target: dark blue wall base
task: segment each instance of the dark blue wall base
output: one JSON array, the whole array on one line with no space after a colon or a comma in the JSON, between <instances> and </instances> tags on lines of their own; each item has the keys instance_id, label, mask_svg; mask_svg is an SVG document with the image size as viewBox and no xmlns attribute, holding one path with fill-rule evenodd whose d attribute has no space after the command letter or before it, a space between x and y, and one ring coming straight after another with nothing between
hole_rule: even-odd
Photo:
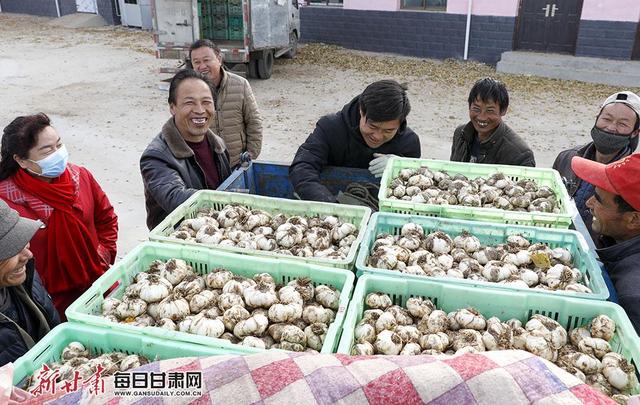
<instances>
[{"instance_id":1,"label":"dark blue wall base","mask_svg":"<svg viewBox=\"0 0 640 405\"><path fill-rule=\"evenodd\" d=\"M389 52L418 57L443 59L448 58L463 59L466 22L466 15L431 12L346 10L341 8L317 7L302 7L301 12L301 42L320 42L340 45L348 48L378 52ZM515 18L486 16L472 16L468 58L494 65L500 58L501 53L512 49Z\"/></svg>"},{"instance_id":2,"label":"dark blue wall base","mask_svg":"<svg viewBox=\"0 0 640 405\"><path fill-rule=\"evenodd\" d=\"M120 25L121 23L120 17L116 16L116 11L114 3L114 0L97 0L98 14L103 17L108 24L113 25Z\"/></svg>"},{"instance_id":3,"label":"dark blue wall base","mask_svg":"<svg viewBox=\"0 0 640 405\"><path fill-rule=\"evenodd\" d=\"M585 56L629 60L634 46L635 37L638 23L631 22L601 21L581 20L576 47L576 56Z\"/></svg>"},{"instance_id":4,"label":"dark blue wall base","mask_svg":"<svg viewBox=\"0 0 640 405\"><path fill-rule=\"evenodd\" d=\"M3 12L14 13L18 13L51 17L57 17L57 13L55 0L0 0L1 8ZM120 18L117 16L113 0L97 0L98 10L98 14L102 16L108 24L115 25L120 24ZM60 14L63 16L77 12L75 0L59 0Z\"/></svg>"},{"instance_id":5,"label":"dark blue wall base","mask_svg":"<svg viewBox=\"0 0 640 405\"><path fill-rule=\"evenodd\" d=\"M23 0L0 0L0 4L3 12L18 13L42 16L57 17L57 12L55 2L54 0L31 0L27 1Z\"/></svg>"},{"instance_id":6,"label":"dark blue wall base","mask_svg":"<svg viewBox=\"0 0 640 405\"><path fill-rule=\"evenodd\" d=\"M76 13L77 9L75 0L59 0L59 4L60 8L61 16Z\"/></svg>"}]
</instances>

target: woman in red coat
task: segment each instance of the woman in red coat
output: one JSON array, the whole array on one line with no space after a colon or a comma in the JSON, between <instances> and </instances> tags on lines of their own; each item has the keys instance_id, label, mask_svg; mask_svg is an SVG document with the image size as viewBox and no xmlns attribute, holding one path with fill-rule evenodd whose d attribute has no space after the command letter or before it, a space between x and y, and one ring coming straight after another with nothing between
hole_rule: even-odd
<instances>
[{"instance_id":1,"label":"woman in red coat","mask_svg":"<svg viewBox=\"0 0 640 405\"><path fill-rule=\"evenodd\" d=\"M31 242L31 249L34 255L36 268L59 313L63 318L65 309L85 291L115 260L118 225L116 214L107 197L90 172L85 168L68 163L68 152L47 116L42 113L35 115L18 117L4 129L0 153L0 197L24 217L40 220L47 226L37 232Z\"/></svg>"}]
</instances>

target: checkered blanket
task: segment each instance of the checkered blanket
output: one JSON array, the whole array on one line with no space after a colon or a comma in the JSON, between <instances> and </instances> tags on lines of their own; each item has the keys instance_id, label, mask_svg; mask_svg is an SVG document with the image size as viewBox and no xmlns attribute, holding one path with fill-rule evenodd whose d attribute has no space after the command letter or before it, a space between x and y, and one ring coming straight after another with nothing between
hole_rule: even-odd
<instances>
[{"instance_id":1,"label":"checkered blanket","mask_svg":"<svg viewBox=\"0 0 640 405\"><path fill-rule=\"evenodd\" d=\"M140 367L137 371L161 372L182 371L202 371L202 396L198 398L175 398L158 397L151 399L117 397L112 393L113 377L105 380L106 392L97 396L88 394L87 389L44 402L48 404L67 404L88 403L115 405L151 403L160 405L193 404L334 404L416 404L420 403L441 404L521 404L528 403L551 404L607 404L613 401L547 361L526 352L513 350L488 352L450 357L418 356L367 356L325 355L271 351L247 356L227 355L202 358L187 358L159 361Z\"/></svg>"}]
</instances>

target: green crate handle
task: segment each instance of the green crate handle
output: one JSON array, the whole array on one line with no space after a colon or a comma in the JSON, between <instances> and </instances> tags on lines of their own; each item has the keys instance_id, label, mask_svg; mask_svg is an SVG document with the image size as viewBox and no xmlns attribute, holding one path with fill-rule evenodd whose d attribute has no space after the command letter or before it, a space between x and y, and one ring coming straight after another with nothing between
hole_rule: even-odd
<instances>
[{"instance_id":1,"label":"green crate handle","mask_svg":"<svg viewBox=\"0 0 640 405\"><path fill-rule=\"evenodd\" d=\"M596 300L606 300L610 295L603 277L601 269L582 235L576 231L560 229L530 227L526 226L479 222L459 220L455 219L385 213L373 213L368 224L356 262L357 276L365 273L416 280L430 279L429 277L402 273L396 271L375 268L366 264L373 244L377 235L384 232L392 234L399 234L401 226L409 222L414 222L430 232L434 230L441 230L451 234L452 238L456 236L465 230L478 237L483 244L492 244L503 243L507 236L515 234L521 234L533 241L546 243L553 247L564 247L570 250L574 259L575 267L580 269L586 284L593 292L592 294L542 290L536 289L524 289L497 283L447 277L437 277L438 282L473 286L480 289L493 289L515 291L524 291L535 294L567 296Z\"/></svg>"},{"instance_id":2,"label":"green crate handle","mask_svg":"<svg viewBox=\"0 0 640 405\"><path fill-rule=\"evenodd\" d=\"M555 320L568 330L584 325L594 317L601 314L607 315L616 322L616 333L610 343L613 351L620 353L633 362L637 370L640 363L640 339L624 310L619 305L608 302L558 296L543 296L526 292L515 292L496 290L480 290L460 285L446 284L431 280L411 280L375 275L364 275L358 279L343 326L342 334L337 353L349 354L353 344L355 327L360 320L364 309L364 299L369 292L381 292L389 294L394 304L404 305L407 298L419 296L431 299L437 308L449 312L471 306L475 308L487 318L495 315L503 321L515 317L524 323L534 314L542 314Z\"/></svg>"},{"instance_id":3,"label":"green crate handle","mask_svg":"<svg viewBox=\"0 0 640 405\"><path fill-rule=\"evenodd\" d=\"M571 200L563 183L559 173L554 169L499 165L444 161L432 159L419 159L394 157L388 160L381 181L381 185L378 197L379 201L380 211L420 215L434 216L503 223L540 226L558 228L568 228L577 214L577 210ZM392 179L404 168L418 168L425 165L431 169L463 174L470 178L486 177L499 171L514 179L527 178L536 180L539 184L551 187L556 194L562 213L554 213L509 211L495 208L473 207L416 203L402 200L392 200L387 197L387 190Z\"/></svg>"},{"instance_id":4,"label":"green crate handle","mask_svg":"<svg viewBox=\"0 0 640 405\"><path fill-rule=\"evenodd\" d=\"M17 385L38 370L44 364L59 361L62 349L69 343L73 341L78 341L84 344L93 354L114 351L143 355L153 361L157 358L162 360L183 357L198 357L231 354L242 354L242 352L231 349L222 349L187 343L178 343L139 334L131 334L115 330L103 329L88 325L66 322L55 327L30 350L14 362L13 384Z\"/></svg>"},{"instance_id":5,"label":"green crate handle","mask_svg":"<svg viewBox=\"0 0 640 405\"><path fill-rule=\"evenodd\" d=\"M117 281L121 283L108 296L121 297L125 289L139 272L146 270L150 262L155 259L166 260L173 258L179 258L188 262L198 274L203 274L217 267L224 267L239 275L250 276L263 272L269 273L280 283L299 277L309 277L316 283L329 284L341 291L338 310L334 322L329 326L321 353L331 353L335 351L354 282L354 273L346 270L275 259L232 254L198 247L145 242L135 248L120 261L114 265L104 274L66 310L66 316L71 321L100 327L105 329L122 331L136 335L146 335L167 340L187 342L245 353L262 353L263 349L248 347L234 344L226 340L164 329L157 327L141 327L111 322L99 315L104 295Z\"/></svg>"},{"instance_id":6,"label":"green crate handle","mask_svg":"<svg viewBox=\"0 0 640 405\"><path fill-rule=\"evenodd\" d=\"M364 231L372 211L367 207L308 201L292 200L224 191L200 190L194 194L170 214L155 228L149 234L149 240L163 243L205 247L209 249L236 253L249 256L277 258L294 262L300 262L337 268L352 269L354 265L358 248L364 236ZM358 229L358 235L351 247L346 259L340 260L313 257L309 258L284 255L268 251L242 249L242 248L203 244L174 238L168 236L183 219L194 217L197 209L203 206L210 206L215 205L220 207L232 203L236 203L248 206L253 209L263 209L267 211L282 213L289 215L333 215L338 217L342 220L354 224Z\"/></svg>"}]
</instances>

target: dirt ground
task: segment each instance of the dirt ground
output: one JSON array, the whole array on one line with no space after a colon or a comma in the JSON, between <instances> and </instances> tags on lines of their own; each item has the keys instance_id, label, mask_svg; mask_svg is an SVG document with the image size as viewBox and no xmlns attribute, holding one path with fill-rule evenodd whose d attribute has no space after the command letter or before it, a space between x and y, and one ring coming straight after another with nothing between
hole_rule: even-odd
<instances>
[{"instance_id":1,"label":"dirt ground","mask_svg":"<svg viewBox=\"0 0 640 405\"><path fill-rule=\"evenodd\" d=\"M50 26L46 18L0 13L0 128L17 116L41 111L49 114L69 149L72 161L90 169L110 198L120 219L119 257L146 239L144 196L138 164L140 154L170 116L166 100L168 93L159 89L160 81L170 76L159 72L159 67L176 66L176 62L155 59L151 33L118 27L83 29L69 29ZM369 83L382 78L391 78L408 83L412 108L408 124L421 136L422 158L448 159L451 137L456 126L468 120L467 93L475 79L489 75L500 77L509 86L511 102L505 121L528 141L533 149L539 166L549 168L560 149L587 142L598 106L606 96L620 89L566 81L497 74L493 68L481 64L450 61L436 61L343 50L335 47L309 45L300 50L298 58L292 61L277 60L272 78L264 81L252 79L251 84L264 117L264 142L260 160L291 161L299 144L307 137L319 117L338 110Z\"/></svg>"}]
</instances>

